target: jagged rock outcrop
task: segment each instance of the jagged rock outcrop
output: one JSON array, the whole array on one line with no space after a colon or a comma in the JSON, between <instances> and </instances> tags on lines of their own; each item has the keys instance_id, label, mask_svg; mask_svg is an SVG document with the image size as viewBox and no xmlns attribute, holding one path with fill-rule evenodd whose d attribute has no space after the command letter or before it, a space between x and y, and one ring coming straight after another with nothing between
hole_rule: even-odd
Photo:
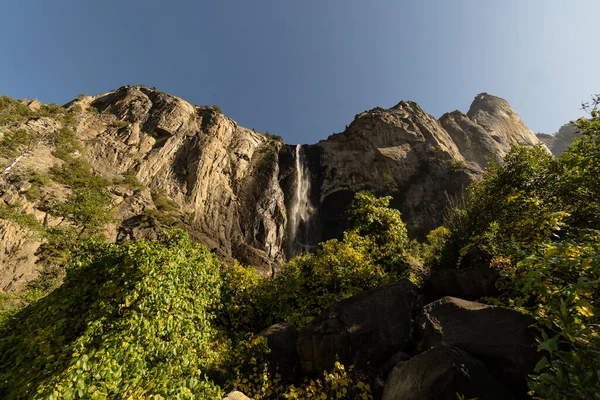
<instances>
[{"instance_id":1,"label":"jagged rock outcrop","mask_svg":"<svg viewBox=\"0 0 600 400\"><path fill-rule=\"evenodd\" d=\"M442 217L449 200L460 196L464 188L479 177L488 159L502 157L513 143L535 144L539 142L504 100L486 94L478 95L466 116L456 111L437 120L413 102L404 101L389 109L377 108L358 114L346 130L314 145L302 146L304 172L310 183L311 219L294 228L288 223L297 184L296 147L283 145L279 140L242 127L211 107L193 105L179 98L142 86L125 86L117 90L95 96L82 96L64 106L71 111L66 115L50 113L36 102L20 103L31 115L21 121L0 127L0 140L7 133L22 130L35 134L36 141L19 157L1 157L0 196L30 182L32 173L47 177L50 168L64 164L55 154L54 133L68 123L83 149L78 156L90 164L94 172L109 180L116 221L109 225L105 235L111 240L134 240L140 238L155 238L162 227L175 225L189 230L194 239L205 244L229 263L235 258L269 275L296 251L288 240L292 229L301 229L303 251L315 249L318 242L341 235L345 227L345 211L357 191L366 190L393 196L392 206L400 209L411 237L422 237L442 223ZM52 200L63 199L72 191L67 185L52 182L42 189L44 200L31 200L26 188L18 206L44 224L61 221L52 210ZM164 198L175 204L167 224L159 216ZM16 265L4 269L8 281L36 275L16 273ZM34 246L11 264L27 259L27 271L35 254ZM140 183L133 186L125 181L132 179ZM7 246L0 247L0 253L9 251Z\"/></svg>"},{"instance_id":2,"label":"jagged rock outcrop","mask_svg":"<svg viewBox=\"0 0 600 400\"><path fill-rule=\"evenodd\" d=\"M575 140L581 137L582 133L574 123L567 123L561 127L557 133L553 135L539 133L536 135L540 141L544 143L551 152L557 157L564 153L573 142Z\"/></svg>"},{"instance_id":3,"label":"jagged rock outcrop","mask_svg":"<svg viewBox=\"0 0 600 400\"><path fill-rule=\"evenodd\" d=\"M469 166L450 136L436 119L422 110L416 103L404 101L389 109L376 108L359 114L343 133L333 135L316 145L321 153L322 177L320 199L323 224L328 230L324 237L339 236L344 227L342 216L354 193L361 190L369 190L382 194L388 194L394 197L392 204L401 210L409 232L413 236L422 237L432 229L440 225L443 212L449 197L457 196L481 173L477 168Z\"/></svg>"},{"instance_id":4,"label":"jagged rock outcrop","mask_svg":"<svg viewBox=\"0 0 600 400\"><path fill-rule=\"evenodd\" d=\"M103 113L114 114L118 119L130 123L122 129L112 129L94 121L84 120L78 130L84 132L90 143L90 157L95 168L107 176L132 170L138 180L153 190L161 191L179 204L183 213L190 216L190 223L203 234L205 243L224 254L268 271L273 263L281 262L285 256L282 250L285 231L286 215L282 192L278 184L278 144L253 131L239 126L235 122L210 108L194 106L180 99L155 90L138 87L126 87L94 99L89 103Z\"/></svg>"},{"instance_id":5,"label":"jagged rock outcrop","mask_svg":"<svg viewBox=\"0 0 600 400\"><path fill-rule=\"evenodd\" d=\"M506 100L486 93L480 93L473 101L467 114L456 111L444 114L439 121L455 142L462 155L469 161L484 169L490 160L501 161L513 145L536 145L542 143L526 125L512 108Z\"/></svg>"}]
</instances>

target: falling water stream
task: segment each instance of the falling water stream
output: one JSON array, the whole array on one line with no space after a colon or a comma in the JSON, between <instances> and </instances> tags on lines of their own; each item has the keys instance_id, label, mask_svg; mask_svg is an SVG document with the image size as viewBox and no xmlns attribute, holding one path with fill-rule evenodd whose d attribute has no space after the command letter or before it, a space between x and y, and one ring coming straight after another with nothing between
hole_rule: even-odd
<instances>
[{"instance_id":1,"label":"falling water stream","mask_svg":"<svg viewBox=\"0 0 600 400\"><path fill-rule=\"evenodd\" d=\"M297 144L295 151L295 162L296 176L293 197L290 205L289 224L290 229L289 234L289 241L291 245L291 254L293 255L309 248L308 227L311 218L315 210L311 203L310 196L310 176L305 166L304 157L301 145Z\"/></svg>"}]
</instances>

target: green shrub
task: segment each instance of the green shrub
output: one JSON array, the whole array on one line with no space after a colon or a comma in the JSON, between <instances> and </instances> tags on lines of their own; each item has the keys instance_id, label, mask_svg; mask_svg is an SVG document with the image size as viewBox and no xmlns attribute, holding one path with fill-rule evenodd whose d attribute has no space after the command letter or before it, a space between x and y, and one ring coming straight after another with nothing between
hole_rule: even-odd
<instances>
[{"instance_id":1,"label":"green shrub","mask_svg":"<svg viewBox=\"0 0 600 400\"><path fill-rule=\"evenodd\" d=\"M0 96L0 126L3 126L12 123L23 121L29 117L34 115L34 112L25 105L18 101L13 99L8 96L2 95L4 96Z\"/></svg>"},{"instance_id":2,"label":"green shrub","mask_svg":"<svg viewBox=\"0 0 600 400\"><path fill-rule=\"evenodd\" d=\"M530 380L533 398L555 399L578 398L594 399L600 392L600 336L598 310L600 303L600 181L600 115L596 109L600 102L597 96L589 119L580 119L577 124L583 135L557 160L540 147L530 148L513 148L506 157L502 166L492 164L482 181L469 189L464 209L452 211L447 222L450 232L442 251L440 266L467 267L490 266L499 272L500 278L497 283L501 296L490 301L503 303L535 316L540 334L540 348L546 355L538 364Z\"/></svg>"},{"instance_id":3,"label":"green shrub","mask_svg":"<svg viewBox=\"0 0 600 400\"><path fill-rule=\"evenodd\" d=\"M0 142L0 156L4 157L11 158L31 150L41 141L42 137L36 133L24 130L19 130L15 131L7 132L2 138Z\"/></svg>"},{"instance_id":4,"label":"green shrub","mask_svg":"<svg viewBox=\"0 0 600 400\"><path fill-rule=\"evenodd\" d=\"M212 107L215 112L219 114L222 114L222 112L221 108L217 105L213 105L213 107Z\"/></svg>"},{"instance_id":5,"label":"green shrub","mask_svg":"<svg viewBox=\"0 0 600 400\"><path fill-rule=\"evenodd\" d=\"M33 215L25 213L22 209L20 205L9 206L7 205L0 205L0 219L8 220L28 229L35 233L40 234L44 232L45 230L43 226Z\"/></svg>"},{"instance_id":6,"label":"green shrub","mask_svg":"<svg viewBox=\"0 0 600 400\"><path fill-rule=\"evenodd\" d=\"M54 156L61 159L65 161L71 161L75 153L82 152L83 148L80 143L77 139L74 132L67 127L64 127L55 132L53 139L55 148L53 152Z\"/></svg>"},{"instance_id":7,"label":"green shrub","mask_svg":"<svg viewBox=\"0 0 600 400\"><path fill-rule=\"evenodd\" d=\"M129 121L121 120L116 120L112 125L118 129L122 129L129 126L130 124L130 122Z\"/></svg>"},{"instance_id":8,"label":"green shrub","mask_svg":"<svg viewBox=\"0 0 600 400\"><path fill-rule=\"evenodd\" d=\"M346 232L342 242L335 239L322 243L321 248L314 254L307 254L296 257L285 265L281 273L275 278L272 286L268 288L266 296L272 300L271 308L273 313L272 322L289 321L301 326L306 324L323 310L337 302L366 290L385 284L391 279L382 266L376 264L369 252L373 243L354 232Z\"/></svg>"},{"instance_id":9,"label":"green shrub","mask_svg":"<svg viewBox=\"0 0 600 400\"><path fill-rule=\"evenodd\" d=\"M48 176L40 173L36 171L29 171L26 177L27 181L32 185L25 193L26 198L31 202L37 202L41 200L43 196L42 192L44 187L51 186L52 182Z\"/></svg>"},{"instance_id":10,"label":"green shrub","mask_svg":"<svg viewBox=\"0 0 600 400\"><path fill-rule=\"evenodd\" d=\"M116 183L121 184L125 184L131 187L136 189L140 189L144 187L144 185L137 179L136 174L134 169L130 169L124 173L121 180L116 182Z\"/></svg>"},{"instance_id":11,"label":"green shrub","mask_svg":"<svg viewBox=\"0 0 600 400\"><path fill-rule=\"evenodd\" d=\"M281 273L275 277L272 283L261 289L264 300L260 308L269 310L270 322L289 321L301 326L306 324L323 310L335 303L366 290L371 289L404 277L410 277L410 270L408 262L410 246L405 226L398 211L388 207L390 197L378 198L368 192L358 192L349 210L350 230L344 233L343 241L334 239L321 243L321 247L316 253L297 256L284 266Z\"/></svg>"},{"instance_id":12,"label":"green shrub","mask_svg":"<svg viewBox=\"0 0 600 400\"><path fill-rule=\"evenodd\" d=\"M223 285L222 293L223 299L219 313L219 322L233 337L240 335L244 336L248 332L256 332L265 327L268 316L266 287L271 283L269 279L262 277L253 267L245 267L236 262L223 270L221 278Z\"/></svg>"},{"instance_id":13,"label":"green shrub","mask_svg":"<svg viewBox=\"0 0 600 400\"><path fill-rule=\"evenodd\" d=\"M281 136L274 134L272 134L267 131L266 133L265 131L265 135L269 140L278 142L283 143L283 139Z\"/></svg>"},{"instance_id":14,"label":"green shrub","mask_svg":"<svg viewBox=\"0 0 600 400\"><path fill-rule=\"evenodd\" d=\"M87 233L99 233L112 219L112 203L110 195L107 190L102 190L86 188L76 188L68 197L65 201L56 205L54 210L56 214L69 220L81 229L80 234Z\"/></svg>"},{"instance_id":15,"label":"green shrub","mask_svg":"<svg viewBox=\"0 0 600 400\"><path fill-rule=\"evenodd\" d=\"M122 398L151 398L156 395L165 398L222 398L222 391L206 378L206 374L221 363L220 349L226 346L213 324L215 318L212 310L219 307L220 291L220 262L205 248L191 243L186 234L177 232L166 235L160 242L139 241L128 246L96 244L71 261L64 284L49 295L20 312L2 328L0 344L0 397L5 399L30 398L64 399L85 398L107 399Z\"/></svg>"},{"instance_id":16,"label":"green shrub","mask_svg":"<svg viewBox=\"0 0 600 400\"><path fill-rule=\"evenodd\" d=\"M180 207L178 203L173 200L163 193L156 191L152 191L151 194L152 198L157 210L165 212L177 211Z\"/></svg>"},{"instance_id":17,"label":"green shrub","mask_svg":"<svg viewBox=\"0 0 600 400\"><path fill-rule=\"evenodd\" d=\"M306 379L302 385L289 387L286 392L282 397L285 399L337 399L360 400L369 400L373 398L371 392L371 386L368 382L368 377L354 370L352 366L348 368L336 361L334 368L330 371L325 371L322 378L314 379Z\"/></svg>"},{"instance_id":18,"label":"green shrub","mask_svg":"<svg viewBox=\"0 0 600 400\"><path fill-rule=\"evenodd\" d=\"M574 240L568 240L542 245L534 251L524 251L519 255L521 260L516 263L505 263L500 270L503 278L500 282L501 289L510 291L511 297L506 300L512 306L531 313L537 321L541 336L539 349L546 354L538 364L530 382L530 386L534 393L544 399L561 399L570 398L593 399L600 391L600 317L600 232L593 232Z\"/></svg>"},{"instance_id":19,"label":"green shrub","mask_svg":"<svg viewBox=\"0 0 600 400\"><path fill-rule=\"evenodd\" d=\"M69 187L72 189L77 189L104 190L110 183L110 181L102 176L94 173L89 163L81 159L71 159L60 166L53 166L50 170L50 174L56 181Z\"/></svg>"}]
</instances>

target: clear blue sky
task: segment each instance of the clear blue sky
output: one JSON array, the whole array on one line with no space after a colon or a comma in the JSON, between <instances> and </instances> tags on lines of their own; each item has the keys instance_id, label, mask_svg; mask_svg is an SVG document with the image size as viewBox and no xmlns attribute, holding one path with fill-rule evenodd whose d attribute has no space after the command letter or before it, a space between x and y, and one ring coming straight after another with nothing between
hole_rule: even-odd
<instances>
[{"instance_id":1,"label":"clear blue sky","mask_svg":"<svg viewBox=\"0 0 600 400\"><path fill-rule=\"evenodd\" d=\"M458 108L466 112L474 96L483 91L506 98L534 131L552 133L569 120L581 116L580 103L600 90L600 53L597 49L599 0L416 0L412 1L342 0L271 0L153 1L5 0L0 17L0 92L18 98L37 98L43 102L65 103L81 93L96 94L126 85L144 83L197 104L218 104L226 114L248 128L279 134L289 143L313 143L343 129L358 112L378 106L389 107L401 100L414 100L435 117Z\"/></svg>"}]
</instances>

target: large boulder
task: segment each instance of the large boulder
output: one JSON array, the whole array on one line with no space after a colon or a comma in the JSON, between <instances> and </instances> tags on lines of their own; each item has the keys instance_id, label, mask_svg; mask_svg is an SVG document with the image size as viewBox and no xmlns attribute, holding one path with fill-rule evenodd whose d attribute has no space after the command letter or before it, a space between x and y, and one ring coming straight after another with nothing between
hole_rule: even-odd
<instances>
[{"instance_id":1,"label":"large boulder","mask_svg":"<svg viewBox=\"0 0 600 400\"><path fill-rule=\"evenodd\" d=\"M429 300L436 300L445 296L452 296L470 300L475 300L484 297L492 296L498 293L495 284L499 276L498 272L488 267L481 267L479 268L451 268L440 269L432 271L425 284L424 290Z\"/></svg>"},{"instance_id":2,"label":"large boulder","mask_svg":"<svg viewBox=\"0 0 600 400\"><path fill-rule=\"evenodd\" d=\"M481 362L460 349L442 345L428 350L407 361L398 363L391 372L386 382L382 398L384 400L431 400L436 399L457 400L457 393L468 399L476 398L480 400L508 400L514 398L509 389L492 377Z\"/></svg>"},{"instance_id":3,"label":"large boulder","mask_svg":"<svg viewBox=\"0 0 600 400\"><path fill-rule=\"evenodd\" d=\"M296 350L296 344L298 336L297 330L294 324L290 323L280 323L269 327L260 334L267 338L267 343L270 349L269 359L272 375L279 374L284 382L294 382L299 378L300 366Z\"/></svg>"},{"instance_id":4,"label":"large boulder","mask_svg":"<svg viewBox=\"0 0 600 400\"><path fill-rule=\"evenodd\" d=\"M487 305L451 297L445 297L424 307L421 325L424 347L427 348L445 344L457 347L467 352L483 362L491 373L501 381L520 391L525 389L527 375L532 373L539 358L534 336L534 331L530 326L535 322L530 316L505 308Z\"/></svg>"},{"instance_id":5,"label":"large boulder","mask_svg":"<svg viewBox=\"0 0 600 400\"><path fill-rule=\"evenodd\" d=\"M345 364L356 364L359 368L369 364L376 367L384 362L393 354L410 346L414 333L413 314L417 301L417 287L408 280L402 280L392 284L365 292L342 301L327 309L300 332L297 344L297 351L303 371L307 374L317 375L333 367L336 359Z\"/></svg>"}]
</instances>

